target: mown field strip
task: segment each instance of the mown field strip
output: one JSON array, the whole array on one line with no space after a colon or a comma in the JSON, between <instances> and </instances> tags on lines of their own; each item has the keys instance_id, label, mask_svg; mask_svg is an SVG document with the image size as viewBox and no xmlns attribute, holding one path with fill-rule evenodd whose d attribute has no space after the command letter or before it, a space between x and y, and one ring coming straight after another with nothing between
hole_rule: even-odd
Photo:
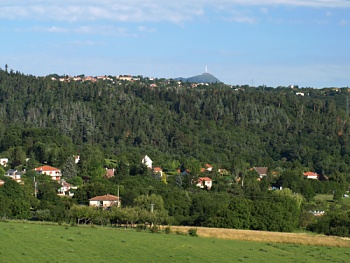
<instances>
[{"instance_id":1,"label":"mown field strip","mask_svg":"<svg viewBox=\"0 0 350 263\"><path fill-rule=\"evenodd\" d=\"M312 262L347 262L350 257L350 252L348 248L342 247L312 246L266 242L231 240L220 238L207 237L205 238L174 234L177 228L172 227L173 234L158 233L154 234L147 231L138 232L134 229L127 229L100 227L79 227L67 225L41 224L14 222L0 222L0 262L8 263L35 262L95 262L204 262ZM198 228L199 236L205 236L204 233L211 233L206 229ZM221 236L220 231L231 231L226 229L211 229ZM182 228L183 232L187 228Z\"/></svg>"}]
</instances>

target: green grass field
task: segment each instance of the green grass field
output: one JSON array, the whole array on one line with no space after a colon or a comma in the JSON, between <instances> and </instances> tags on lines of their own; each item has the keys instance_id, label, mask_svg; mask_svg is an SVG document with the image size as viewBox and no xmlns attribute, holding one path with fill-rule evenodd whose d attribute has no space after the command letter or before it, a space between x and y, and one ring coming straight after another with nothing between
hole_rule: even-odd
<instances>
[{"instance_id":1,"label":"green grass field","mask_svg":"<svg viewBox=\"0 0 350 263\"><path fill-rule=\"evenodd\" d=\"M0 222L0 262L7 263L14 262L82 262L86 263L91 262L299 262L349 262L350 256L349 248L306 246L290 244L284 244L203 238L172 234L154 234L147 231L138 232L134 229L123 229L82 227L14 222Z\"/></svg>"}]
</instances>

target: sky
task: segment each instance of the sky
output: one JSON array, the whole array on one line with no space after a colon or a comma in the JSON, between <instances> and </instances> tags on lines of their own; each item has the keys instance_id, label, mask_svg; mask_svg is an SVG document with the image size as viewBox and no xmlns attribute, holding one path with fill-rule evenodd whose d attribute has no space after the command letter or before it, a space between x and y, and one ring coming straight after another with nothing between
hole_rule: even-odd
<instances>
[{"instance_id":1,"label":"sky","mask_svg":"<svg viewBox=\"0 0 350 263\"><path fill-rule=\"evenodd\" d=\"M175 0L65 0L0 0L0 68L4 69L6 64L11 69L30 75L43 76L50 74L69 75L73 76L82 74L95 76L104 75L128 75L163 78L189 77L204 73L207 67L209 72L225 83L233 85L265 85L271 87L294 85L317 88L350 86L350 0Z\"/></svg>"}]
</instances>

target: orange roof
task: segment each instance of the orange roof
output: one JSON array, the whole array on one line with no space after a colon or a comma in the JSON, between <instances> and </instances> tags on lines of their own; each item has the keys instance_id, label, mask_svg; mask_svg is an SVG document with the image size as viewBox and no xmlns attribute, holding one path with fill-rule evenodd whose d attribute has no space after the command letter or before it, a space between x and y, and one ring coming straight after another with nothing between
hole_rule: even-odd
<instances>
[{"instance_id":1,"label":"orange roof","mask_svg":"<svg viewBox=\"0 0 350 263\"><path fill-rule=\"evenodd\" d=\"M318 176L318 174L313 172L306 172L305 171L304 176Z\"/></svg>"},{"instance_id":2,"label":"orange roof","mask_svg":"<svg viewBox=\"0 0 350 263\"><path fill-rule=\"evenodd\" d=\"M94 198L89 199L89 201L119 201L120 198L116 196L108 194L107 195L92 197Z\"/></svg>"},{"instance_id":3,"label":"orange roof","mask_svg":"<svg viewBox=\"0 0 350 263\"><path fill-rule=\"evenodd\" d=\"M205 164L205 167L207 168L211 168L213 167L209 164Z\"/></svg>"},{"instance_id":4,"label":"orange roof","mask_svg":"<svg viewBox=\"0 0 350 263\"><path fill-rule=\"evenodd\" d=\"M60 169L50 166L46 165L42 166L35 168L35 171L59 171Z\"/></svg>"},{"instance_id":5,"label":"orange roof","mask_svg":"<svg viewBox=\"0 0 350 263\"><path fill-rule=\"evenodd\" d=\"M154 167L153 170L155 172L162 172L162 168L160 167Z\"/></svg>"}]
</instances>

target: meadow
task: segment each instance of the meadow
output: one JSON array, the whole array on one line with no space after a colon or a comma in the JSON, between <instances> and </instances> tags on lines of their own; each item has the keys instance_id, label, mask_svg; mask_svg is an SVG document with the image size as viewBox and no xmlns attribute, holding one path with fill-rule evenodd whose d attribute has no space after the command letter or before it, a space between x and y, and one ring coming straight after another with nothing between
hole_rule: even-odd
<instances>
[{"instance_id":1,"label":"meadow","mask_svg":"<svg viewBox=\"0 0 350 263\"><path fill-rule=\"evenodd\" d=\"M30 223L26 222L3 221L0 224L0 240L1 244L0 255L0 262L8 263L15 262L99 262L300 262L348 262L350 255L350 251L346 244L350 246L350 241L344 241L343 247L318 246L281 243L270 241L259 241L233 240L209 237L194 237L188 235L180 234L179 228L171 234L159 233L151 233L147 230L138 233L135 229L106 228L96 227L81 227L66 225ZM201 236L206 231L198 229L198 234ZM186 228L181 230L186 233ZM258 236L259 232L254 234Z\"/></svg>"}]
</instances>

